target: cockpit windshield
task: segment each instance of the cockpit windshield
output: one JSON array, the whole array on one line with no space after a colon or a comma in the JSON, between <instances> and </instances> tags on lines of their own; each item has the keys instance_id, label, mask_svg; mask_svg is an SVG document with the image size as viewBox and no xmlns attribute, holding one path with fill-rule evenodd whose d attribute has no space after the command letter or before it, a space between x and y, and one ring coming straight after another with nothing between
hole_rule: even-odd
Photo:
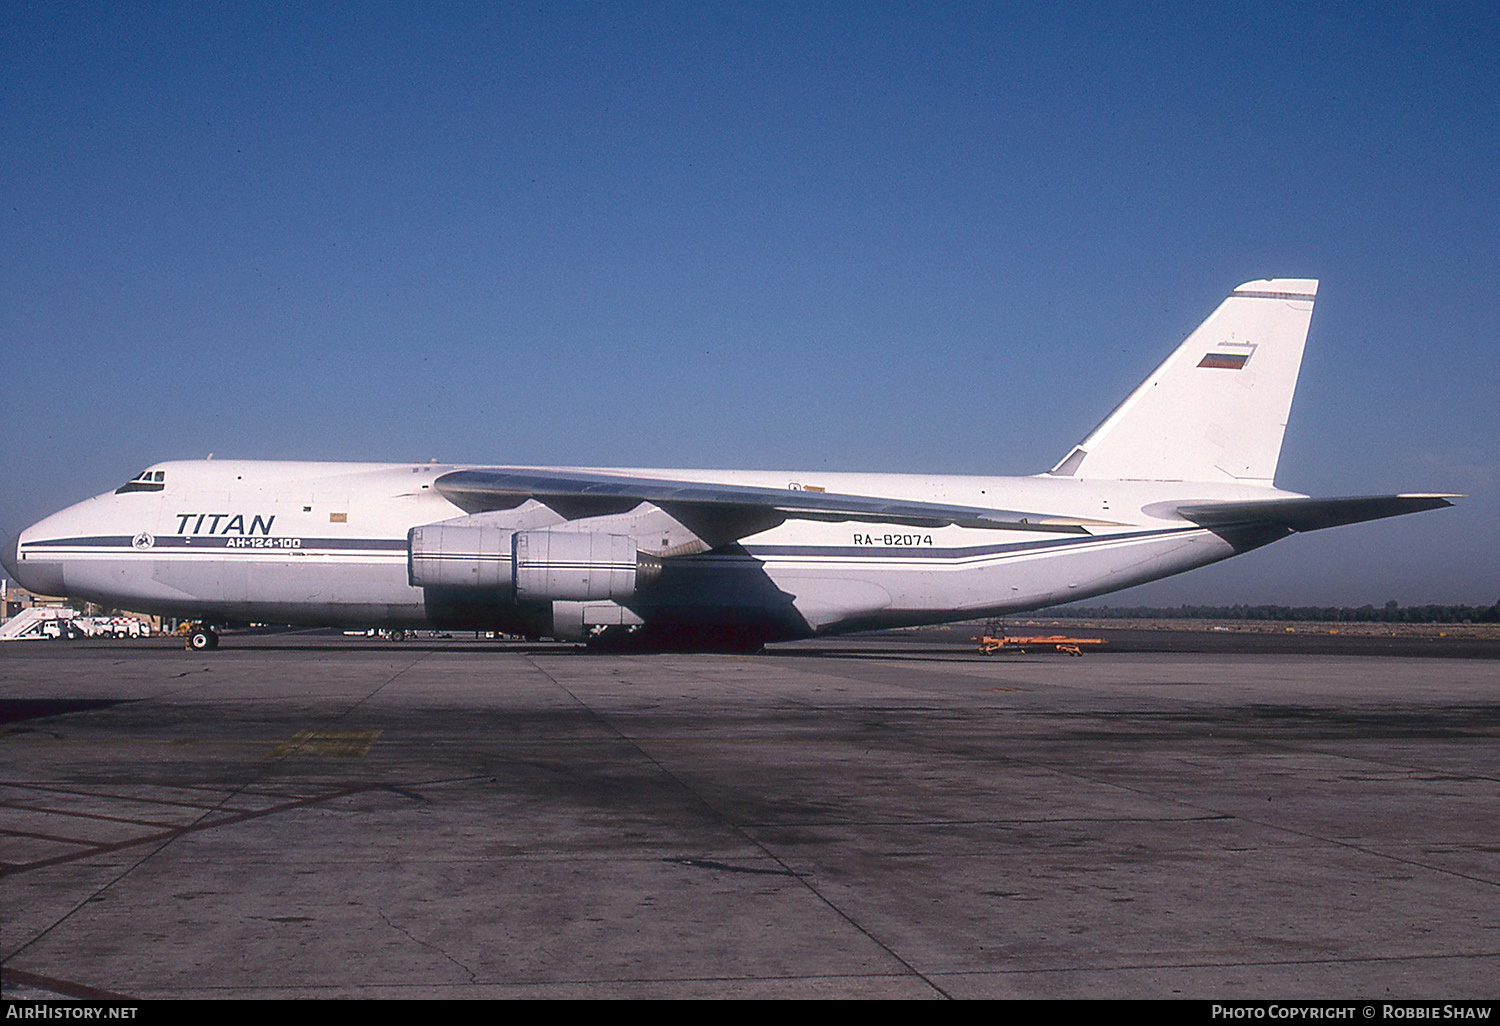
<instances>
[{"instance_id":1,"label":"cockpit windshield","mask_svg":"<svg viewBox=\"0 0 1500 1026\"><path fill-rule=\"evenodd\" d=\"M164 490L164 470L148 470L142 472L125 484L116 489L115 494L144 491L159 492Z\"/></svg>"}]
</instances>

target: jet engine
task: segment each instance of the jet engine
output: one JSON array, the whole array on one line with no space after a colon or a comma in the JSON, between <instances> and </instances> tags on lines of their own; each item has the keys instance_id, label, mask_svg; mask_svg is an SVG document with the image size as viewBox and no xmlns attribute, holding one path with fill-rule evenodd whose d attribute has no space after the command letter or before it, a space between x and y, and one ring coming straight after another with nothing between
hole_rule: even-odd
<instances>
[{"instance_id":1,"label":"jet engine","mask_svg":"<svg viewBox=\"0 0 1500 1026\"><path fill-rule=\"evenodd\" d=\"M471 589L509 593L514 591L513 558L513 541L515 532L489 526L446 522L412 528L408 534L408 560L409 582L416 587Z\"/></svg>"},{"instance_id":2,"label":"jet engine","mask_svg":"<svg viewBox=\"0 0 1500 1026\"><path fill-rule=\"evenodd\" d=\"M513 543L513 568L515 595L518 601L545 600L625 600L633 596L638 588L656 579L661 573L661 559L638 550L634 538L618 535L550 530L516 532Z\"/></svg>"},{"instance_id":3,"label":"jet engine","mask_svg":"<svg viewBox=\"0 0 1500 1026\"><path fill-rule=\"evenodd\" d=\"M639 550L633 537L593 532L546 529L514 531L483 524L465 524L460 520L420 526L409 531L408 567L410 584L417 587L483 592L513 597L516 602L626 600L661 575L661 559Z\"/></svg>"}]
</instances>

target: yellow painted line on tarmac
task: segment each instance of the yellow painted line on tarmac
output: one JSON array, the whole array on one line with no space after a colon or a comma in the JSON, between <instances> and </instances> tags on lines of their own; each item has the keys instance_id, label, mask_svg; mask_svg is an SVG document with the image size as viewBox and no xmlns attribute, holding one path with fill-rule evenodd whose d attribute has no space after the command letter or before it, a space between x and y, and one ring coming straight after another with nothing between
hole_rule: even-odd
<instances>
[{"instance_id":1,"label":"yellow painted line on tarmac","mask_svg":"<svg viewBox=\"0 0 1500 1026\"><path fill-rule=\"evenodd\" d=\"M306 730L298 732L290 739L276 746L267 757L272 758L299 757L331 758L359 758L365 756L374 742L381 734L381 730L365 731L343 731Z\"/></svg>"}]
</instances>

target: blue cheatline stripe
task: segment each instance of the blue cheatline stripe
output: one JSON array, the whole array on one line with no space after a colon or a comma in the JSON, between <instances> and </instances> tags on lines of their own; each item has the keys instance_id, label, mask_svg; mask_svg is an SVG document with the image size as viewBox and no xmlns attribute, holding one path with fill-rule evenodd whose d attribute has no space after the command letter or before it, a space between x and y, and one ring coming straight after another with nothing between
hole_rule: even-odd
<instances>
[{"instance_id":1,"label":"blue cheatline stripe","mask_svg":"<svg viewBox=\"0 0 1500 1026\"><path fill-rule=\"evenodd\" d=\"M393 539L310 538L295 536L230 535L226 536L169 536L155 536L153 545L142 551L164 548L179 548L198 549L231 548L236 552L293 551L306 551L310 549L339 550L375 550L406 551L407 543L404 538ZM25 550L47 548L109 548L116 547L133 548L133 536L95 536L28 541L21 547ZM261 540L269 547L254 547L237 543ZM297 547L279 547L273 543L300 541Z\"/></svg>"},{"instance_id":2,"label":"blue cheatline stripe","mask_svg":"<svg viewBox=\"0 0 1500 1026\"><path fill-rule=\"evenodd\" d=\"M820 557L905 558L929 560L960 560L983 556L1035 552L1154 538L1206 530L1196 525L1044 540L957 547L856 545L746 545L742 552L714 552L671 558L673 564L772 558ZM325 551L362 551L407 552L406 539L301 538L297 548L272 544L291 537L266 538L267 545L256 547L228 544L245 540L238 536L169 536L156 538L152 548L136 550L129 535L49 539L25 542L22 551L70 548L121 549L138 555L159 549L220 550L233 554L264 555ZM510 554L474 554L428 553L417 555L418 559L512 562ZM602 563L521 562L523 567L548 568L635 568L636 562Z\"/></svg>"},{"instance_id":3,"label":"blue cheatline stripe","mask_svg":"<svg viewBox=\"0 0 1500 1026\"><path fill-rule=\"evenodd\" d=\"M25 542L20 548L24 549L58 547L131 547L132 536L103 536L101 537L83 537L41 540Z\"/></svg>"},{"instance_id":4,"label":"blue cheatline stripe","mask_svg":"<svg viewBox=\"0 0 1500 1026\"><path fill-rule=\"evenodd\" d=\"M637 568L637 563L633 561L628 563L586 563L582 562L566 563L523 563L519 565L518 570L588 570L592 569L613 570L633 570Z\"/></svg>"},{"instance_id":5,"label":"blue cheatline stripe","mask_svg":"<svg viewBox=\"0 0 1500 1026\"><path fill-rule=\"evenodd\" d=\"M418 554L414 554L414 558L429 560L478 560L494 562L510 562L512 557L507 554L459 553L436 553L426 552Z\"/></svg>"},{"instance_id":6,"label":"blue cheatline stripe","mask_svg":"<svg viewBox=\"0 0 1500 1026\"><path fill-rule=\"evenodd\" d=\"M930 559L960 559L1009 553L1042 551L1059 548L1158 537L1201 530L1196 524L1187 526L1126 533L1096 535L1087 537L960 547L920 546L862 546L754 545L744 547L754 557L845 556L909 556ZM690 559L735 558L731 555L707 553Z\"/></svg>"}]
</instances>

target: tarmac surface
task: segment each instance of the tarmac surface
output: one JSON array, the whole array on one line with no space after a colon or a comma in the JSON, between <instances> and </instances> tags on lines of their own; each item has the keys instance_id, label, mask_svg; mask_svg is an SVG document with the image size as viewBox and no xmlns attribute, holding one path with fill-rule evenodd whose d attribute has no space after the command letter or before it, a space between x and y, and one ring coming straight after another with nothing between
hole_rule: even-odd
<instances>
[{"instance_id":1,"label":"tarmac surface","mask_svg":"<svg viewBox=\"0 0 1500 1026\"><path fill-rule=\"evenodd\" d=\"M559 646L428 640L390 644L320 635L227 636L218 652L187 654L172 640L0 645L0 988L6 997L901 997L1494 998L1500 987L1500 662L1479 658L1279 650L1139 651L980 656L947 634L915 635L788 645L759 656L598 656Z\"/></svg>"}]
</instances>

